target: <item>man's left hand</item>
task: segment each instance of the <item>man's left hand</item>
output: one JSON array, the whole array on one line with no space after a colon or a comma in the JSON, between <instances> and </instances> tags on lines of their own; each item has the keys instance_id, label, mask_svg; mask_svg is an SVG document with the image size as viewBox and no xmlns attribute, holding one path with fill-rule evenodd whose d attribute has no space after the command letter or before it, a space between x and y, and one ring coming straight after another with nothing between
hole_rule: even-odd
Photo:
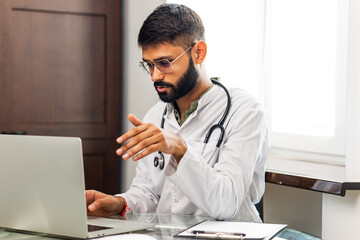
<instances>
[{"instance_id":1,"label":"man's left hand","mask_svg":"<svg viewBox=\"0 0 360 240\"><path fill-rule=\"evenodd\" d=\"M126 142L123 146L119 148L116 152L119 155L123 154L122 158L125 160L129 159L131 156L136 161L141 159L146 156L154 152L160 151L167 154L172 154L178 163L185 153L187 149L185 141L178 135L165 130L158 127L151 123L144 123L137 118L133 115L129 113L128 119L135 127L130 130L118 138L116 142L120 144Z\"/></svg>"}]
</instances>

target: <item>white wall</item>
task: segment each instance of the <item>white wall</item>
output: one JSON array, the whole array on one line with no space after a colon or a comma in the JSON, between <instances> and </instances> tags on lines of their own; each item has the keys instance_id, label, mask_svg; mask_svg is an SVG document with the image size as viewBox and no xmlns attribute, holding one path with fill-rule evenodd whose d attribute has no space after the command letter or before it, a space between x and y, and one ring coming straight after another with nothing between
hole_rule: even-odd
<instances>
[{"instance_id":1,"label":"white wall","mask_svg":"<svg viewBox=\"0 0 360 240\"><path fill-rule=\"evenodd\" d=\"M317 192L280 185L272 184L267 183L264 198L264 221L268 223L281 223L288 224L288 227L294 229L305 232L318 237L322 237L322 204L323 194ZM337 198L341 198L338 195Z\"/></svg>"},{"instance_id":2,"label":"white wall","mask_svg":"<svg viewBox=\"0 0 360 240\"><path fill-rule=\"evenodd\" d=\"M124 132L132 128L132 124L127 121L127 116L130 112L141 119L142 119L149 108L159 100L149 76L138 67L138 63L141 59L142 55L140 50L137 45L137 40L138 32L143 22L150 13L159 5L166 0L123 0L123 17L122 21L123 25L123 34L122 39L123 43L122 74L123 83L122 110L123 115L122 118L122 128ZM131 160L126 161L121 160L122 171L121 174L121 192L127 190L135 174L136 163Z\"/></svg>"}]
</instances>

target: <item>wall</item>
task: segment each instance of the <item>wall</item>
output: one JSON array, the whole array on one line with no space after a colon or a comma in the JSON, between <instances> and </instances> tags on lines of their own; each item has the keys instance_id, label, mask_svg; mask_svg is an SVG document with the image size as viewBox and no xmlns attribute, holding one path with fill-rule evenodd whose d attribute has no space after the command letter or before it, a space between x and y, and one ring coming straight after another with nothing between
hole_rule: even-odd
<instances>
[{"instance_id":1,"label":"wall","mask_svg":"<svg viewBox=\"0 0 360 240\"><path fill-rule=\"evenodd\" d=\"M318 237L322 237L322 193L290 187L267 183L264 198L264 222L271 223L281 223L288 224L288 227L294 229L305 232Z\"/></svg>"},{"instance_id":2,"label":"wall","mask_svg":"<svg viewBox=\"0 0 360 240\"><path fill-rule=\"evenodd\" d=\"M268 223L286 223L291 228L305 232L325 240L350 239L359 239L353 236L359 236L360 232L360 192L357 190L348 190L344 197L325 193L320 193L312 191L289 187L281 185L267 184L264 199L264 221Z\"/></svg>"},{"instance_id":3,"label":"wall","mask_svg":"<svg viewBox=\"0 0 360 240\"><path fill-rule=\"evenodd\" d=\"M123 0L123 36L123 52L124 54L122 60L123 68L122 76L123 82L122 91L123 95L122 104L122 128L124 132L132 128L131 123L127 121L127 116L130 112L142 120L147 110L159 100L149 76L138 67L138 62L142 59L141 49L138 48L137 43L137 38L138 32L143 22L150 13L159 5L166 0ZM121 192L126 191L128 188L135 174L136 163L131 160L125 161L121 160Z\"/></svg>"},{"instance_id":4,"label":"wall","mask_svg":"<svg viewBox=\"0 0 360 240\"><path fill-rule=\"evenodd\" d=\"M349 239L359 239L360 229L359 230L360 222L360 194L358 190L351 190L346 192L346 196L342 197L337 196L328 194L323 196L323 200L322 209L323 213L322 222L322 239L326 240Z\"/></svg>"}]
</instances>

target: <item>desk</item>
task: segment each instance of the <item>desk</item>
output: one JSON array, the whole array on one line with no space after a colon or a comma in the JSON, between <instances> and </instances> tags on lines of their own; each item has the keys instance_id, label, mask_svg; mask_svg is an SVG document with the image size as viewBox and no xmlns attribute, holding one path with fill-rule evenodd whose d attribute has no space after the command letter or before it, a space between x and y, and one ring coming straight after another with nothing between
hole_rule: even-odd
<instances>
[{"instance_id":1,"label":"desk","mask_svg":"<svg viewBox=\"0 0 360 240\"><path fill-rule=\"evenodd\" d=\"M360 190L360 182L345 182L333 181L321 179L314 178L312 177L300 176L289 174L283 173L279 173L272 171L266 171L265 178L266 182L281 185L309 190L341 196L344 197L347 190Z\"/></svg>"},{"instance_id":2,"label":"desk","mask_svg":"<svg viewBox=\"0 0 360 240\"><path fill-rule=\"evenodd\" d=\"M150 214L137 214L133 213L128 215L125 217L115 217L124 220L138 221L143 222L156 223L155 227L147 230L137 231L133 233L145 234L151 236L155 239L172 240L181 240L186 238L179 238L173 237L173 235L201 221L212 218L199 216L178 214L166 214L162 215ZM0 240L21 240L19 239L33 240L37 239L42 240L54 240L54 238L49 238L45 236L41 236L29 235L21 233L17 233L0 230ZM280 232L277 236L287 240L320 240L320 239L298 231L291 229L287 228Z\"/></svg>"}]
</instances>

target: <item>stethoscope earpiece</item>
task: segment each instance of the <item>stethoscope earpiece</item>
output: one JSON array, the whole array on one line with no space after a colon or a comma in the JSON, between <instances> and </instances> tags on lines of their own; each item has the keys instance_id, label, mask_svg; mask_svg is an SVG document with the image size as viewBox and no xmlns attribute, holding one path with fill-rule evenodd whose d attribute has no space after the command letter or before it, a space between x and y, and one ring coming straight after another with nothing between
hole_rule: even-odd
<instances>
[{"instance_id":1,"label":"stethoscope earpiece","mask_svg":"<svg viewBox=\"0 0 360 240\"><path fill-rule=\"evenodd\" d=\"M159 151L157 154L157 156L155 156L154 161L154 166L156 167L160 166L159 167L161 171L163 169L165 164L164 155L163 156L162 152Z\"/></svg>"}]
</instances>

